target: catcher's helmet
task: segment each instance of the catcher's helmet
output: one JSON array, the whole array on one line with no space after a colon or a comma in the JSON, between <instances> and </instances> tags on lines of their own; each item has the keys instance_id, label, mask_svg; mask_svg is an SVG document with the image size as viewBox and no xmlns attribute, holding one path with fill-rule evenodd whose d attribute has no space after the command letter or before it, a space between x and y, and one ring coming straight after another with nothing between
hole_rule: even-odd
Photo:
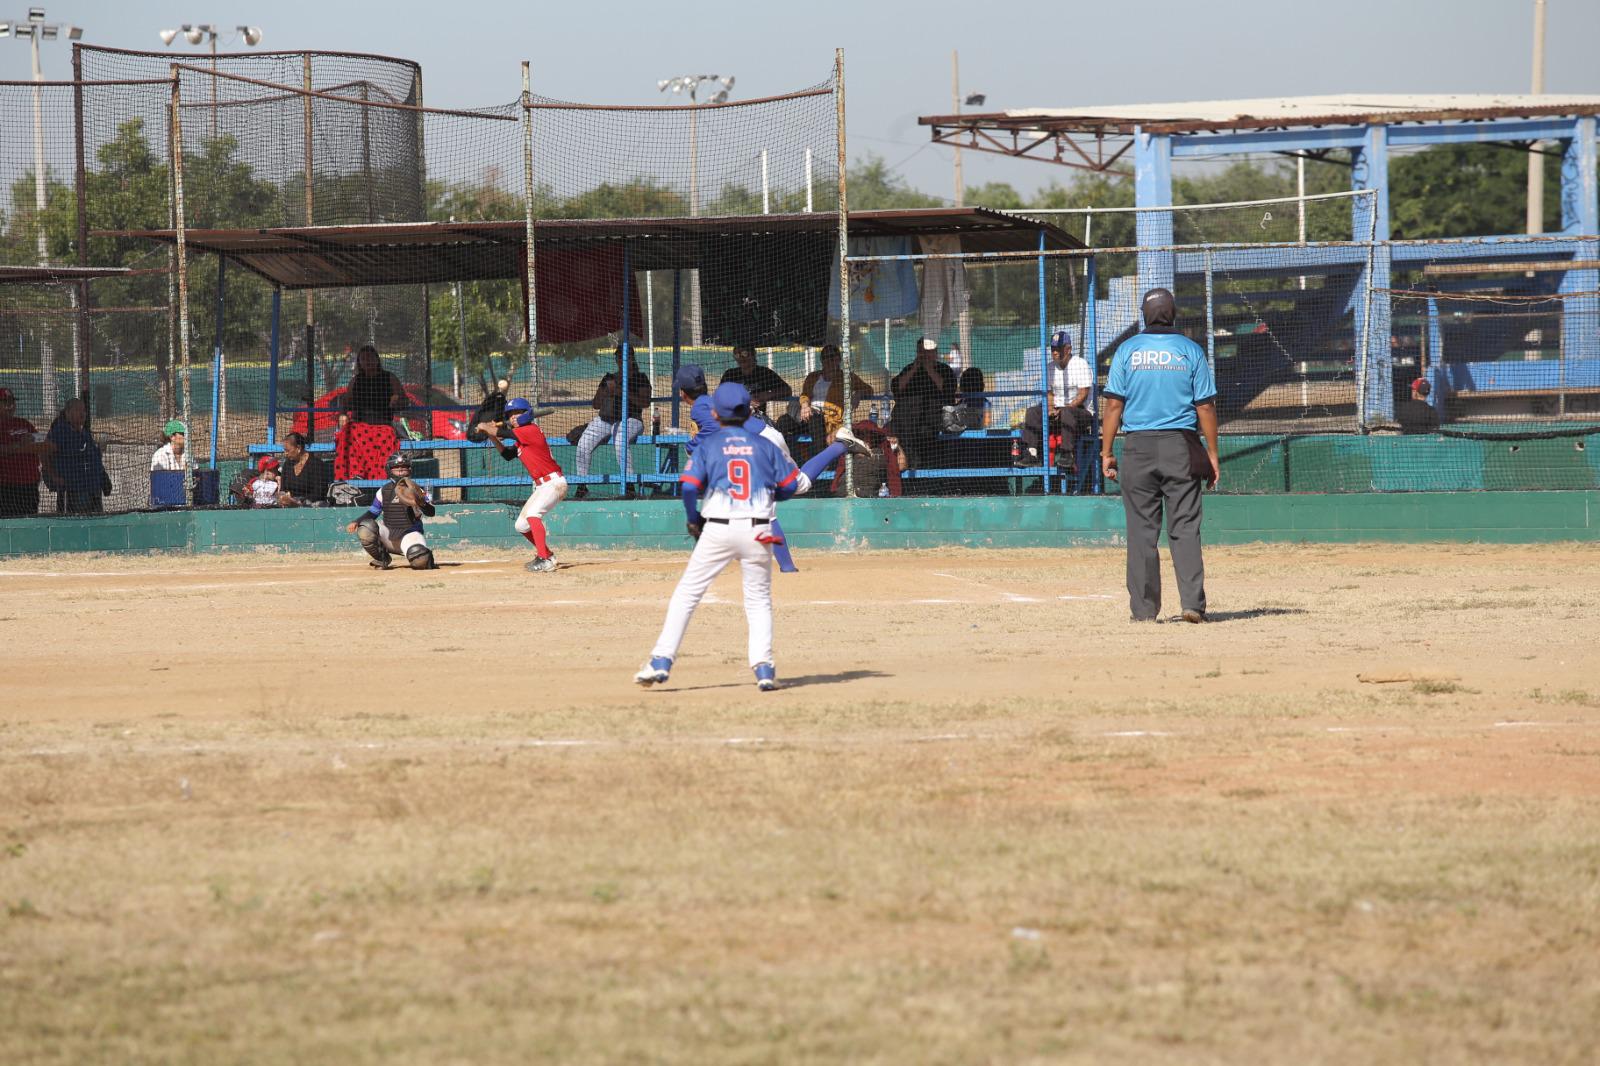
<instances>
[{"instance_id":1,"label":"catcher's helmet","mask_svg":"<svg viewBox=\"0 0 1600 1066\"><path fill-rule=\"evenodd\" d=\"M397 471L403 469L409 473L410 465L409 458L403 453L397 451L389 456L385 464L386 475L392 480L398 480Z\"/></svg>"},{"instance_id":2,"label":"catcher's helmet","mask_svg":"<svg viewBox=\"0 0 1600 1066\"><path fill-rule=\"evenodd\" d=\"M712 404L715 415L722 420L744 419L748 418L752 401L751 395L746 387L735 382L724 382L717 387L712 396Z\"/></svg>"},{"instance_id":3,"label":"catcher's helmet","mask_svg":"<svg viewBox=\"0 0 1600 1066\"><path fill-rule=\"evenodd\" d=\"M531 402L525 398L518 397L506 401L505 412L507 417L515 426L525 426L531 423L534 417Z\"/></svg>"}]
</instances>

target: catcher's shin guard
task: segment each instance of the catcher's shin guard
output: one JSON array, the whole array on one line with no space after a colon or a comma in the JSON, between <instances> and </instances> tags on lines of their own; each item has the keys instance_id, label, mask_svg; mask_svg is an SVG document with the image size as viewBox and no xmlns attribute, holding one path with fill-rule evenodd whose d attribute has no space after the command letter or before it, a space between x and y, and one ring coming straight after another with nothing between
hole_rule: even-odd
<instances>
[{"instance_id":1,"label":"catcher's shin guard","mask_svg":"<svg viewBox=\"0 0 1600 1066\"><path fill-rule=\"evenodd\" d=\"M363 548L376 563L387 566L391 560L390 553L383 545L379 536L376 520L368 514L357 521L356 535Z\"/></svg>"},{"instance_id":2,"label":"catcher's shin guard","mask_svg":"<svg viewBox=\"0 0 1600 1066\"><path fill-rule=\"evenodd\" d=\"M413 570L428 570L436 568L433 555L430 549L424 546L415 544L406 549L407 562Z\"/></svg>"}]
</instances>

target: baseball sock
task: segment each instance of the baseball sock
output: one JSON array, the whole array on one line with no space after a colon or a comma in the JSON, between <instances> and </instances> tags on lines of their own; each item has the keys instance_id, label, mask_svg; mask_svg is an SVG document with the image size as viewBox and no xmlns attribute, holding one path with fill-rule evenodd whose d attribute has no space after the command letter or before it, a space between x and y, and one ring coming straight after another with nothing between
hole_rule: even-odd
<instances>
[{"instance_id":1,"label":"baseball sock","mask_svg":"<svg viewBox=\"0 0 1600 1066\"><path fill-rule=\"evenodd\" d=\"M844 454L847 445L836 442L823 449L804 464L801 469L808 479L815 483L822 472L832 467ZM786 573L798 572L788 545L778 522L775 517L770 526L771 533L782 542L772 544L773 554L781 572Z\"/></svg>"},{"instance_id":2,"label":"baseball sock","mask_svg":"<svg viewBox=\"0 0 1600 1066\"><path fill-rule=\"evenodd\" d=\"M776 517L769 524L770 533L776 539L771 545L774 557L778 564L780 572L786 573L797 572L798 568L794 563L785 537Z\"/></svg>"},{"instance_id":3,"label":"baseball sock","mask_svg":"<svg viewBox=\"0 0 1600 1066\"><path fill-rule=\"evenodd\" d=\"M523 535L535 548L539 558L547 557L551 554L546 542L546 530L542 520L535 518L528 519L529 529Z\"/></svg>"}]
</instances>

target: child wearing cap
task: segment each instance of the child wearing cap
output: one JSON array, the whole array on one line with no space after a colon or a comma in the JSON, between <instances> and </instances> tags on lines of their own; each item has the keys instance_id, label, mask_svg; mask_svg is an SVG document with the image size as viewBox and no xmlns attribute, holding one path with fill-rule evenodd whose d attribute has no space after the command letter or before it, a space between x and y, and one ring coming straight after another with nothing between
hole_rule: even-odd
<instances>
[{"instance_id":1,"label":"child wearing cap","mask_svg":"<svg viewBox=\"0 0 1600 1066\"><path fill-rule=\"evenodd\" d=\"M259 507L272 507L278 505L279 479L278 460L270 455L259 460L257 477L249 484L252 506Z\"/></svg>"},{"instance_id":2,"label":"child wearing cap","mask_svg":"<svg viewBox=\"0 0 1600 1066\"><path fill-rule=\"evenodd\" d=\"M186 426L181 420L173 419L166 423L162 432L162 445L152 455L150 471L184 471L194 469L193 457L186 452Z\"/></svg>"}]
</instances>

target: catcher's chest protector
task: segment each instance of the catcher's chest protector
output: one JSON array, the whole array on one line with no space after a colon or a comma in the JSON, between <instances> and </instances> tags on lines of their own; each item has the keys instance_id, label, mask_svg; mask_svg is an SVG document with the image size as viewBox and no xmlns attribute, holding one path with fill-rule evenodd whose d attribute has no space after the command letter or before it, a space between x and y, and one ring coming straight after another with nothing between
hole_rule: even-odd
<instances>
[{"instance_id":1,"label":"catcher's chest protector","mask_svg":"<svg viewBox=\"0 0 1600 1066\"><path fill-rule=\"evenodd\" d=\"M397 497L397 484L391 480L379 489L379 497L381 501L383 525L390 530L404 530L419 522L421 515Z\"/></svg>"}]
</instances>

